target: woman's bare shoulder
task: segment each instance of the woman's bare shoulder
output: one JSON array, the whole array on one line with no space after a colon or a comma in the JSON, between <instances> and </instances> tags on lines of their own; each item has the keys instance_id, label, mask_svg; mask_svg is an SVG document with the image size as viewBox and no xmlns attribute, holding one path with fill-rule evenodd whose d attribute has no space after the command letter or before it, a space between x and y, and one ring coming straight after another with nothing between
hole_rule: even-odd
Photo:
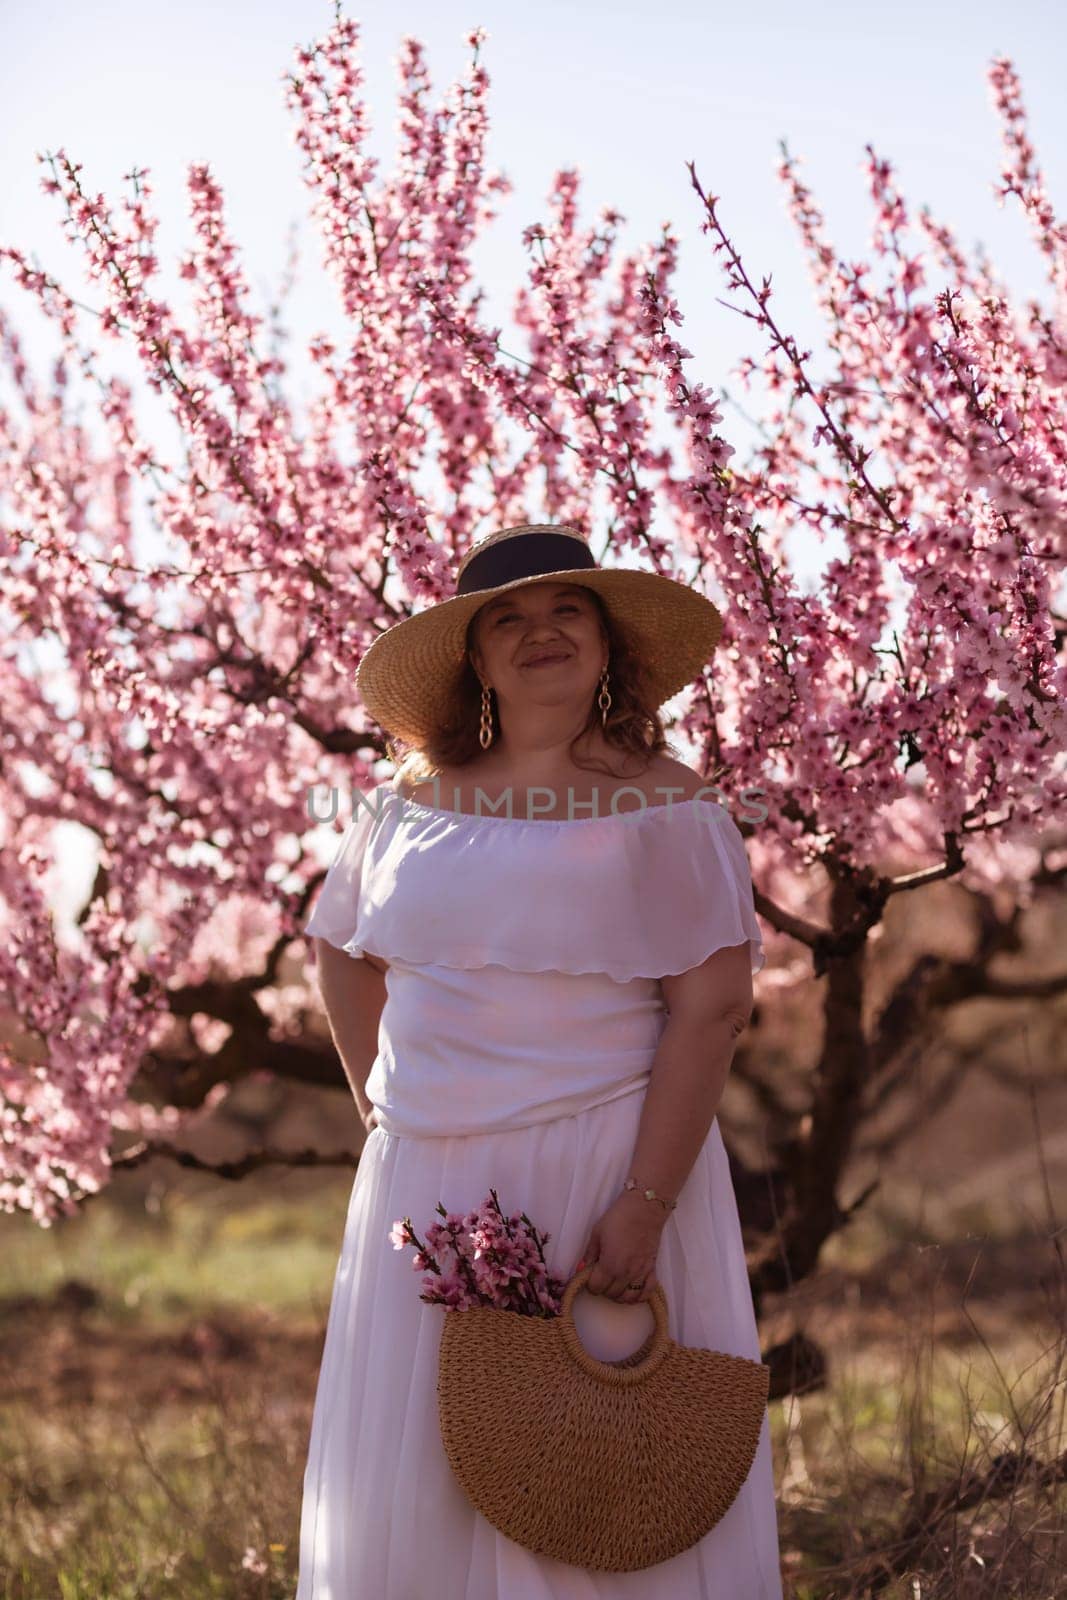
<instances>
[{"instance_id":1,"label":"woman's bare shoulder","mask_svg":"<svg viewBox=\"0 0 1067 1600\"><path fill-rule=\"evenodd\" d=\"M707 780L683 762L674 758L660 755L656 757L650 765L645 776L645 780L650 797L661 791L670 791L670 800L691 800L708 787ZM679 796L678 789L683 791Z\"/></svg>"},{"instance_id":2,"label":"woman's bare shoulder","mask_svg":"<svg viewBox=\"0 0 1067 1600\"><path fill-rule=\"evenodd\" d=\"M440 768L430 774L410 773L397 773L391 781L391 786L402 798L414 800L426 800L432 795L435 785L450 787L459 781L459 769Z\"/></svg>"},{"instance_id":3,"label":"woman's bare shoulder","mask_svg":"<svg viewBox=\"0 0 1067 1600\"><path fill-rule=\"evenodd\" d=\"M627 777L624 770L615 775L629 786L641 788L650 804L665 803L669 800L690 800L708 787L707 779L681 761L665 755L657 755L635 776ZM429 801L436 793L461 796L473 792L472 785L482 777L490 783L477 761L460 768L443 767L428 776L398 774L391 782L404 799ZM609 801L612 790L606 785L604 793Z\"/></svg>"}]
</instances>

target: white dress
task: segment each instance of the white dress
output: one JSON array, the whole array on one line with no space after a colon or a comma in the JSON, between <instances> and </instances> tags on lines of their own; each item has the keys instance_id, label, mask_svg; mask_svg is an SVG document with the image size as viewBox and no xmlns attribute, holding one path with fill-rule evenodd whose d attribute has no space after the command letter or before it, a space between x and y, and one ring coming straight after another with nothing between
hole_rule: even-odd
<instances>
[{"instance_id":1,"label":"white dress","mask_svg":"<svg viewBox=\"0 0 1067 1600\"><path fill-rule=\"evenodd\" d=\"M753 1466L728 1512L697 1544L668 1561L631 1573L596 1573L530 1552L496 1530L469 1502L450 1468L440 1436L436 1394L438 1341L446 1309L422 1301L412 1247L396 1250L387 1235L407 1215L422 1238L440 1200L448 1211L467 1212L496 1187L504 1214L525 1211L544 1235L549 1272L565 1281L575 1270L592 1226L628 1177L645 1089L666 1015L659 978L695 967L718 947L749 942L754 973L765 961L742 836L724 808L704 798L564 821L465 815L411 802L384 783L358 801L306 929L356 956L365 950L389 962L376 1057L365 1089L381 1120L367 1138L355 1173L327 1323L303 1486L297 1600L749 1600L781 1600L771 1440L765 1414ZM759 1341L727 1156L716 1119L662 1231L655 1272L667 1296L670 1336L678 1342L760 1359ZM572 1310L583 1344L600 1360L616 1360L640 1346L653 1326L650 1308L581 1293Z\"/></svg>"}]
</instances>

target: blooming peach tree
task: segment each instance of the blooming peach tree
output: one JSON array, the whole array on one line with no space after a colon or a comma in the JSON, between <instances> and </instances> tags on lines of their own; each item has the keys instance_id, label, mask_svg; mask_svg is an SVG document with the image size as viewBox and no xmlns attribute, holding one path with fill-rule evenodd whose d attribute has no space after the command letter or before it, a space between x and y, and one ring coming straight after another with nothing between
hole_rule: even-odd
<instances>
[{"instance_id":1,"label":"blooming peach tree","mask_svg":"<svg viewBox=\"0 0 1067 1600\"><path fill-rule=\"evenodd\" d=\"M875 221L868 260L842 262L789 154L780 168L825 320L825 350L803 350L775 314L770 278L754 279L691 167L702 229L754 338L742 375L759 404L759 441L744 462L724 439L720 398L688 373L673 288L679 241L670 230L628 254L615 208L582 222L576 171L556 174L545 220L523 230L529 270L514 297L514 334L488 322L470 256L509 180L487 165L488 79L476 29L467 71L435 102L419 42L402 42L398 156L387 174L370 155L357 24L340 16L324 38L298 51L285 85L299 156L337 299L337 326L307 343L313 397L298 407L278 304L257 307L216 179L203 164L187 172L192 244L179 263L184 306L163 290L149 173L135 169L119 202L92 191L65 150L44 156L45 181L84 260L93 300L84 303L12 243L0 248L11 297L0 311L1 383L0 1003L0 1204L50 1224L216 1107L244 1075L261 1071L304 1084L342 1084L334 1052L311 1036L301 926L324 871L309 842L313 786L369 787L388 745L352 694L353 669L376 634L419 605L448 596L456 561L479 534L520 520L567 520L589 531L599 559L622 558L705 588L725 609L724 642L687 697L674 730L724 796L757 795L748 841L773 986L810 951L802 978L823 978L824 1035L801 1117L757 1073L758 1029L737 1065L777 1120L778 1237L757 1267L756 1291L804 1274L843 1215L836 1189L873 1088L892 1077L931 1010L1006 985L988 971L1009 930L994 931L967 962L918 965L872 1025L863 1009L870 954L890 898L951 876L977 892L1008 880L1019 904L1062 882L1063 864L1043 843L1065 811L1064 428L1066 233L1046 199L1010 62L991 69L1007 152L1001 188L1024 208L1048 271L1050 304L1022 304L925 212L913 213L873 149L867 167ZM96 878L71 930L60 938L51 903L59 822L91 844ZM58 354L47 377L29 370L15 295L29 296L53 329ZM799 535L828 552L817 593L801 587L787 544ZM800 889L816 867L827 886L821 915L801 908ZM113 346L135 359L144 391L108 367ZM230 1177L265 1159L316 1160L264 1150L225 1170Z\"/></svg>"}]
</instances>

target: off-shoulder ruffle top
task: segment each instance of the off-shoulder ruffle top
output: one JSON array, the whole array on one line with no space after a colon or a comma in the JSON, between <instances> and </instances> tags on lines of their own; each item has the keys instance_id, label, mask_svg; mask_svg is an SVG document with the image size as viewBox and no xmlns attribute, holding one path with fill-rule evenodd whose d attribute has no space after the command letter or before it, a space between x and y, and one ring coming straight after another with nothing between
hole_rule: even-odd
<instances>
[{"instance_id":1,"label":"off-shoulder ruffle top","mask_svg":"<svg viewBox=\"0 0 1067 1600\"><path fill-rule=\"evenodd\" d=\"M325 938L355 957L367 951L389 962L429 963L467 969L496 964L521 972L605 973L617 982L679 974L699 964L718 948L749 941L753 973L760 971L765 959L743 839L728 811L714 801L699 798L598 816L553 821L488 814L472 816L410 802L388 783L360 796L304 932Z\"/></svg>"},{"instance_id":2,"label":"off-shoulder ruffle top","mask_svg":"<svg viewBox=\"0 0 1067 1600\"><path fill-rule=\"evenodd\" d=\"M462 1135L523 1128L632 1094L646 1087L667 1015L660 978L696 967L719 947L749 943L753 972L765 961L740 831L722 807L704 800L560 821L456 813L409 801L387 783L359 799L305 930L356 956L368 951L388 962L376 1057L365 1086L385 1134L415 1137Z\"/></svg>"}]
</instances>

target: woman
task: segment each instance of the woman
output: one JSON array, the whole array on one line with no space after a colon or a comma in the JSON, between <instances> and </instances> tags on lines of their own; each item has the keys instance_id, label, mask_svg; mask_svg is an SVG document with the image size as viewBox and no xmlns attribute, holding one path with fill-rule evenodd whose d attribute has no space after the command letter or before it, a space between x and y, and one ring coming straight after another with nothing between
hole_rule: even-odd
<instances>
[{"instance_id":1,"label":"woman","mask_svg":"<svg viewBox=\"0 0 1067 1600\"><path fill-rule=\"evenodd\" d=\"M603 1361L621 1359L642 1344L653 1321L646 1300L658 1282L667 1294L671 1338L759 1360L759 1344L727 1157L714 1115L764 958L741 833L691 769L669 756L657 707L695 679L717 644L722 618L703 596L656 574L601 569L574 528L527 524L490 535L459 564L456 595L382 633L361 661L356 683L369 714L409 751L394 780L361 797L309 921L330 1027L368 1133L355 1176L326 1331L304 1483L298 1600L608 1600L781 1600L770 1435L766 1412L752 1469L726 1513L698 1543L667 1561L630 1573L598 1573L530 1552L497 1531L468 1501L443 1452L436 1400L438 1338L446 1309L419 1300L420 1279L387 1235L404 1215L421 1231L438 1206L465 1213L496 1187L504 1213L525 1211L548 1240L548 1271L566 1281L585 1260L594 1266L573 1315L584 1346Z\"/></svg>"}]
</instances>

